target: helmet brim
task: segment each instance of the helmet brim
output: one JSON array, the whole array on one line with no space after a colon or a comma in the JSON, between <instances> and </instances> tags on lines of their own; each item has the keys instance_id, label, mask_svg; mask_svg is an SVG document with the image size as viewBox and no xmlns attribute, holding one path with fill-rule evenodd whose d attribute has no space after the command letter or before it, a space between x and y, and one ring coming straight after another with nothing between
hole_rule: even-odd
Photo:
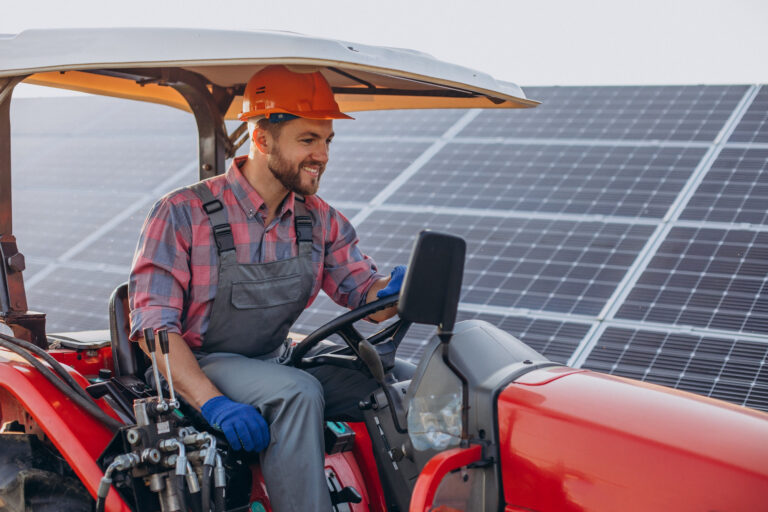
<instances>
[{"instance_id":1,"label":"helmet brim","mask_svg":"<svg viewBox=\"0 0 768 512\"><path fill-rule=\"evenodd\" d=\"M253 111L241 113L239 117L240 121L246 121L251 118L261 116L268 118L272 114L281 113L290 114L300 118L319 120L345 119L352 120L356 119L339 111L323 111L301 112L292 111L280 109L280 111L274 110L268 113L261 111Z\"/></svg>"}]
</instances>

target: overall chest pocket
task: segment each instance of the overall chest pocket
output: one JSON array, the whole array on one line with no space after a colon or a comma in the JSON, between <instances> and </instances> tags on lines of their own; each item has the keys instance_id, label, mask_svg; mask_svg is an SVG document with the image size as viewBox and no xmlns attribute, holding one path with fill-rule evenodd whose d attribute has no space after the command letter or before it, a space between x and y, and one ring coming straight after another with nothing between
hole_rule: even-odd
<instances>
[{"instance_id":1,"label":"overall chest pocket","mask_svg":"<svg viewBox=\"0 0 768 512\"><path fill-rule=\"evenodd\" d=\"M292 274L290 275L261 280L236 281L232 283L232 290L231 303L237 310L275 307L295 302L301 297L301 274Z\"/></svg>"}]
</instances>

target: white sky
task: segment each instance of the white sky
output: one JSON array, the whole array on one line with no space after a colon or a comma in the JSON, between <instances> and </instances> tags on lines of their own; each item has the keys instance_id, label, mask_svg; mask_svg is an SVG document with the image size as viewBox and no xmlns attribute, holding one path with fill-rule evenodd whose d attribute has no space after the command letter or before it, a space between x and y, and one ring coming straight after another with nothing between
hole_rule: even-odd
<instances>
[{"instance_id":1,"label":"white sky","mask_svg":"<svg viewBox=\"0 0 768 512\"><path fill-rule=\"evenodd\" d=\"M286 30L368 44L411 48L430 53L436 57L490 73L493 77L524 85L563 85L768 83L768 0L528 0L464 0L320 0L257 0L0 0L0 33L15 33L30 28L135 26L172 26L246 30L255 29Z\"/></svg>"}]
</instances>

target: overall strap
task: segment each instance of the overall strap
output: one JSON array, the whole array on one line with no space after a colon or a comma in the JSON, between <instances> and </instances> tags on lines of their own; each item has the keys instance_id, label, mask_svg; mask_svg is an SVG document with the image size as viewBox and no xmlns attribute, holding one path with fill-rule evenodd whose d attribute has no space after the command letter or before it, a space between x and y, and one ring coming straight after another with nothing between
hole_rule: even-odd
<instances>
[{"instance_id":1,"label":"overall strap","mask_svg":"<svg viewBox=\"0 0 768 512\"><path fill-rule=\"evenodd\" d=\"M214 197L204 180L188 187L201 199L203 209L209 219L219 254L235 249L234 241L227 215L222 202ZM296 194L294 202L294 217L297 242L300 249L304 244L311 248L313 226L311 217L306 207L304 197Z\"/></svg>"},{"instance_id":2,"label":"overall strap","mask_svg":"<svg viewBox=\"0 0 768 512\"><path fill-rule=\"evenodd\" d=\"M305 198L299 194L295 194L294 199L294 211L295 227L297 242L301 252L301 247L306 243L310 249L311 248L313 227L311 218L305 204Z\"/></svg>"},{"instance_id":3,"label":"overall strap","mask_svg":"<svg viewBox=\"0 0 768 512\"><path fill-rule=\"evenodd\" d=\"M210 223L219 254L235 249L234 241L231 229L224 206L220 200L215 198L206 183L206 181L202 181L188 187L201 199L203 209L207 215Z\"/></svg>"}]
</instances>

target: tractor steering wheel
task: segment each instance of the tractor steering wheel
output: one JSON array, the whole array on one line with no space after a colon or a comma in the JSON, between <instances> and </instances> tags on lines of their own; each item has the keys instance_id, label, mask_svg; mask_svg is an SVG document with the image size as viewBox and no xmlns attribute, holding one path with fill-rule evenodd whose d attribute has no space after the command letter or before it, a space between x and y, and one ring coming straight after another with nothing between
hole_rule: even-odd
<instances>
[{"instance_id":1,"label":"tractor steering wheel","mask_svg":"<svg viewBox=\"0 0 768 512\"><path fill-rule=\"evenodd\" d=\"M378 345L381 351L391 355L394 363L394 353L412 323L399 319L367 338L354 327L354 323L372 314L396 304L399 298L399 293L369 303L341 315L312 332L290 350L284 357L282 363L300 368L304 368L326 364L358 369L367 366L372 372L371 363L371 346ZM307 353L319 343L336 333L345 341L346 345L318 355L305 357Z\"/></svg>"}]
</instances>

